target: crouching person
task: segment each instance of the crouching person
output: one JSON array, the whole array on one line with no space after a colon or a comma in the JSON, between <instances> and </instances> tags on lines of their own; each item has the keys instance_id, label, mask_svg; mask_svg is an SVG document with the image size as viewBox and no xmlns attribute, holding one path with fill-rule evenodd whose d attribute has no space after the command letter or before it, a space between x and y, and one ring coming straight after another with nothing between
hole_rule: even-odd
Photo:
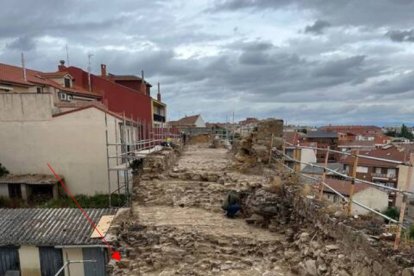
<instances>
[{"instance_id":1,"label":"crouching person","mask_svg":"<svg viewBox=\"0 0 414 276\"><path fill-rule=\"evenodd\" d=\"M226 216L229 218L234 218L239 211L241 210L240 197L238 192L234 191L230 191L226 196L223 202L222 207L223 210L226 211Z\"/></svg>"}]
</instances>

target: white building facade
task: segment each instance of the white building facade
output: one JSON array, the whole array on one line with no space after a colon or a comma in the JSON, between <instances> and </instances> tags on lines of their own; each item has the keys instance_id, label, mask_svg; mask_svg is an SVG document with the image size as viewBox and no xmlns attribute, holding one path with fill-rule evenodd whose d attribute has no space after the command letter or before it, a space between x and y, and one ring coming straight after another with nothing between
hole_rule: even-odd
<instances>
[{"instance_id":1,"label":"white building facade","mask_svg":"<svg viewBox=\"0 0 414 276\"><path fill-rule=\"evenodd\" d=\"M119 155L122 150L120 146L109 147L107 156L107 142L114 144L119 143L125 135L125 141L130 143L137 140L136 128L130 123L126 124L121 117L93 105L58 114L52 115L52 99L50 94L18 94L10 93L4 94L0 93L0 162L13 174L52 174L47 164L52 166L58 174L63 177L68 187L73 194L83 194L87 195L104 194L113 191L116 187L109 187L108 174L108 165L113 167L126 161L118 158L108 160L108 156ZM108 134L108 141L106 137L106 129Z\"/></svg>"}]
</instances>

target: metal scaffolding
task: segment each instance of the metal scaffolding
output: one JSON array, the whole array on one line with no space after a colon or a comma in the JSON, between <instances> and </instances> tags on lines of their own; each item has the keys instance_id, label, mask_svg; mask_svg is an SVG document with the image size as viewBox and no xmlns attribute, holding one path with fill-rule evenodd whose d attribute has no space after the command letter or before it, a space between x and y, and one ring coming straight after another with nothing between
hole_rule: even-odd
<instances>
[{"instance_id":1,"label":"metal scaffolding","mask_svg":"<svg viewBox=\"0 0 414 276\"><path fill-rule=\"evenodd\" d=\"M409 161L405 162L364 155L360 155L358 150L356 153L341 152L333 150L329 148L325 148L309 147L291 144L285 141L283 145L283 150L279 150L275 149L275 153L279 155L282 159L273 156L272 159L282 164L287 169L303 177L313 180L316 188L319 189L320 200L322 199L323 187L327 188L343 199L348 205L347 211L348 215L351 215L352 203L361 207L396 224L398 228L394 244L394 249L397 249L399 245L401 237L401 232L404 227L404 216L406 208L407 200L410 197L414 197L414 193L407 190L410 181L414 163L414 155L411 155ZM357 168L359 158L377 160L407 166L409 170L406 181L403 187L390 187L362 179L356 177L356 166ZM400 208L400 212L398 221L387 216L353 199L354 187L356 183L362 183L396 193L402 195L402 202ZM327 155L331 152L354 157L354 161L352 175L347 175L328 168L327 164L328 158L325 158L325 163L323 166L307 162L300 161L300 149L308 149L326 151ZM329 172L342 178L351 180L350 191L349 199L328 185L325 180L326 172ZM300 164L303 164L322 169L324 171L321 179L302 174L300 170ZM294 149L293 157L289 156L285 151L286 145ZM296 164L293 169L285 164L285 160L293 162Z\"/></svg>"},{"instance_id":2,"label":"metal scaffolding","mask_svg":"<svg viewBox=\"0 0 414 276\"><path fill-rule=\"evenodd\" d=\"M127 207L131 205L131 197L133 184L132 165L135 160L141 160L150 153L161 149L163 143L170 141L175 141L181 137L178 130L170 127L165 124L158 125L154 127L151 122L136 120L126 117L124 113L122 117L114 120L114 125L108 121L107 115L105 115L105 126L107 166L108 194L109 207L112 207L112 194L125 195ZM108 132L112 128L112 133ZM113 133L113 137L109 136Z\"/></svg>"}]
</instances>

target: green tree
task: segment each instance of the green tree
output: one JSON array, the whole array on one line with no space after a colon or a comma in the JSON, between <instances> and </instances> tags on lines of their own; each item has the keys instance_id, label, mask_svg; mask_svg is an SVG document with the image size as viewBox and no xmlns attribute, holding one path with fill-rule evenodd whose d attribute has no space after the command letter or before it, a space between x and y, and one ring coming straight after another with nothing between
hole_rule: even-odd
<instances>
[{"instance_id":1,"label":"green tree","mask_svg":"<svg viewBox=\"0 0 414 276\"><path fill-rule=\"evenodd\" d=\"M397 134L395 130L389 130L385 132L385 135L391 137L397 137Z\"/></svg>"},{"instance_id":2,"label":"green tree","mask_svg":"<svg viewBox=\"0 0 414 276\"><path fill-rule=\"evenodd\" d=\"M0 177L5 175L9 174L9 172L0 162Z\"/></svg>"},{"instance_id":3,"label":"green tree","mask_svg":"<svg viewBox=\"0 0 414 276\"><path fill-rule=\"evenodd\" d=\"M397 208L393 207L389 207L382 213L388 217L393 218L391 219L397 220L399 217L399 210ZM387 223L390 221L386 219L385 218L385 222Z\"/></svg>"},{"instance_id":4,"label":"green tree","mask_svg":"<svg viewBox=\"0 0 414 276\"><path fill-rule=\"evenodd\" d=\"M401 128L401 132L399 136L402 137L412 140L414 137L412 133L410 132L405 124L403 124Z\"/></svg>"}]
</instances>

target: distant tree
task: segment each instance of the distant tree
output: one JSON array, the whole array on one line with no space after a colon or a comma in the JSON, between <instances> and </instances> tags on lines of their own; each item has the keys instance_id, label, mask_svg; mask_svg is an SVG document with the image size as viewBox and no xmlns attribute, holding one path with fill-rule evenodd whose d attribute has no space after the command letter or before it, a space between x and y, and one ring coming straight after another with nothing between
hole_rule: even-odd
<instances>
[{"instance_id":1,"label":"distant tree","mask_svg":"<svg viewBox=\"0 0 414 276\"><path fill-rule=\"evenodd\" d=\"M397 134L395 130L389 130L385 132L385 136L386 135L390 137L397 137Z\"/></svg>"},{"instance_id":2,"label":"distant tree","mask_svg":"<svg viewBox=\"0 0 414 276\"><path fill-rule=\"evenodd\" d=\"M9 172L0 162L0 177L5 175L9 174Z\"/></svg>"},{"instance_id":3,"label":"distant tree","mask_svg":"<svg viewBox=\"0 0 414 276\"><path fill-rule=\"evenodd\" d=\"M404 123L401 128L401 132L399 136L400 137L406 138L412 140L414 137L414 135L408 130L407 125L406 127Z\"/></svg>"}]
</instances>

